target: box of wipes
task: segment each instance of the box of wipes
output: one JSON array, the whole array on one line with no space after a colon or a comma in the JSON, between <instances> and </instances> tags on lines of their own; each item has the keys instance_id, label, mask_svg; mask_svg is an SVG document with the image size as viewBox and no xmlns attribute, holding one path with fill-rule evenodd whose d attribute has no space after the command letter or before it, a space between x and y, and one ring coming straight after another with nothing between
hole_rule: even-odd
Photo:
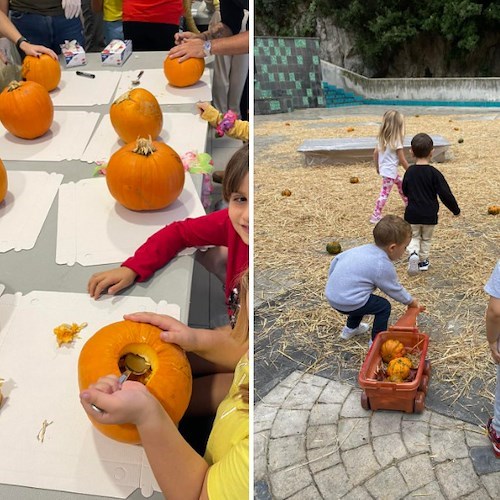
<instances>
[{"instance_id":1,"label":"box of wipes","mask_svg":"<svg viewBox=\"0 0 500 500\"><path fill-rule=\"evenodd\" d=\"M116 39L111 41L104 49L101 53L101 61L103 65L107 65L120 66L124 64L124 63L132 53L132 40L120 40Z\"/></svg>"},{"instance_id":2,"label":"box of wipes","mask_svg":"<svg viewBox=\"0 0 500 500\"><path fill-rule=\"evenodd\" d=\"M85 52L83 48L76 40L68 41L66 39L65 43L60 45L63 57L65 61L66 67L72 67L86 65L86 56Z\"/></svg>"}]
</instances>

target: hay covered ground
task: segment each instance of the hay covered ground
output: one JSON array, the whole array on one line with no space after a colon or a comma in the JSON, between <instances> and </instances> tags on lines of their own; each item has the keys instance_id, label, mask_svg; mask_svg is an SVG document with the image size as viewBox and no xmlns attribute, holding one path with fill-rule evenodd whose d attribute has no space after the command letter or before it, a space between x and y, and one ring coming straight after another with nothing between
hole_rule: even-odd
<instances>
[{"instance_id":1,"label":"hay covered ground","mask_svg":"<svg viewBox=\"0 0 500 500\"><path fill-rule=\"evenodd\" d=\"M306 369L315 371L333 363L342 368L359 369L368 349L368 335L343 342L338 336L346 318L330 308L323 295L331 257L325 250L326 242L338 240L344 250L372 241L373 225L368 222L382 182L370 162L345 165L306 166L303 155L295 151L305 139L376 136L384 109L374 108L373 115L355 116L327 116L302 119L256 120L254 175L255 197L255 276L265 276L279 284L286 277L286 292L281 299L268 301L259 307L257 315L272 318L256 330L256 359L279 353L285 356L293 350L308 352L312 361ZM406 114L406 134L412 136L419 132L442 135L452 143L445 162L435 164L445 175L462 211L456 218L441 204L439 223L434 235L430 258L431 268L416 277L407 277L405 260L395 264L402 283L428 310L419 316L419 328L432 336L428 354L433 366L433 379L444 388L443 394L450 404L472 391L487 400L493 400L495 370L485 338L484 316L487 300L483 288L500 254L500 216L487 215L488 205L500 205L500 178L497 146L500 138L500 114L486 111L479 114L428 115ZM403 204L395 188L383 213L403 216ZM274 345L262 345L269 337L270 330L280 329L283 333ZM405 307L393 301L391 324L404 312ZM350 176L359 176L359 184L349 183ZM287 188L293 193L287 198L280 193ZM256 286L255 297L262 293Z\"/></svg>"}]
</instances>

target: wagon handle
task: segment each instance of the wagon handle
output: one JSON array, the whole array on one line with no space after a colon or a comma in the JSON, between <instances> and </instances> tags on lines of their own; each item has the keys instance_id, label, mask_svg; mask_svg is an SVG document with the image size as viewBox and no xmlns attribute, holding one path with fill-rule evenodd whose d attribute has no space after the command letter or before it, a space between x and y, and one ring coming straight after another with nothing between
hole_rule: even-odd
<instances>
[{"instance_id":1,"label":"wagon handle","mask_svg":"<svg viewBox=\"0 0 500 500\"><path fill-rule=\"evenodd\" d=\"M425 310L424 306L417 307L408 307L405 313L398 319L394 325L389 328L389 330L393 329L398 330L408 330L408 329L412 331L416 329L417 315Z\"/></svg>"}]
</instances>

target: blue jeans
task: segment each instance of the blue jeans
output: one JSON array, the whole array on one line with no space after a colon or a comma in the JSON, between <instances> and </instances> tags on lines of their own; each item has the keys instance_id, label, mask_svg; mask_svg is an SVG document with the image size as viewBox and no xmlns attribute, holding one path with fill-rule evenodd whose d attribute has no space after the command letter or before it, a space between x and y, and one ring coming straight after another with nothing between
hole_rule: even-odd
<instances>
[{"instance_id":1,"label":"blue jeans","mask_svg":"<svg viewBox=\"0 0 500 500\"><path fill-rule=\"evenodd\" d=\"M122 21L104 21L105 41L106 45L110 43L114 39L124 40L123 30L123 26Z\"/></svg>"},{"instance_id":2,"label":"blue jeans","mask_svg":"<svg viewBox=\"0 0 500 500\"><path fill-rule=\"evenodd\" d=\"M364 315L375 315L371 335L373 341L379 332L387 330L389 317L391 312L391 303L386 299L377 295L371 294L366 304L363 306L355 310L347 312L339 310L342 314L348 315L346 326L353 329L358 327L362 320Z\"/></svg>"},{"instance_id":3,"label":"blue jeans","mask_svg":"<svg viewBox=\"0 0 500 500\"><path fill-rule=\"evenodd\" d=\"M85 42L83 31L83 27L79 17L71 19L66 19L64 15L56 16L47 16L16 11L11 11L10 16L11 20L21 34L27 38L31 43L48 47L58 54L61 54L60 44L64 44L66 40L76 40L84 48Z\"/></svg>"}]
</instances>

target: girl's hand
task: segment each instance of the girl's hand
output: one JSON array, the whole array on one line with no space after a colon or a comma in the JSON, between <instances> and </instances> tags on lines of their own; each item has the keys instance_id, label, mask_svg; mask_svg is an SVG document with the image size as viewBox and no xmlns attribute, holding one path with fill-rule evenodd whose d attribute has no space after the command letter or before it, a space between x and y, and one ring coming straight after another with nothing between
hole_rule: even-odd
<instances>
[{"instance_id":1,"label":"girl's hand","mask_svg":"<svg viewBox=\"0 0 500 500\"><path fill-rule=\"evenodd\" d=\"M139 382L125 381L121 387L118 383L118 377L113 375L109 375L99 379L96 383L80 393L80 401L87 414L99 422L105 424L117 424L130 423L138 425L145 421L147 417L159 404L153 396L148 391L144 385ZM102 413L95 410L91 405L94 405L102 410Z\"/></svg>"},{"instance_id":2,"label":"girl's hand","mask_svg":"<svg viewBox=\"0 0 500 500\"><path fill-rule=\"evenodd\" d=\"M88 292L92 298L98 299L106 289L108 294L112 295L129 286L135 281L137 274L129 268L124 266L110 270L98 273L91 276L88 285Z\"/></svg>"},{"instance_id":3,"label":"girl's hand","mask_svg":"<svg viewBox=\"0 0 500 500\"><path fill-rule=\"evenodd\" d=\"M208 102L197 102L196 105L197 107L200 111L200 115L201 115L207 110L210 105Z\"/></svg>"},{"instance_id":4,"label":"girl's hand","mask_svg":"<svg viewBox=\"0 0 500 500\"><path fill-rule=\"evenodd\" d=\"M143 323L148 323L158 327L163 330L160 336L163 341L169 343L174 343L178 345L187 352L196 351L199 347L198 336L196 331L183 323L170 316L144 312L139 312L125 315L123 319Z\"/></svg>"},{"instance_id":5,"label":"girl's hand","mask_svg":"<svg viewBox=\"0 0 500 500\"><path fill-rule=\"evenodd\" d=\"M42 54L46 54L55 60L59 59L54 51L44 46L40 45L35 45L28 42L22 42L20 45L20 49L27 55L38 57Z\"/></svg>"}]
</instances>

